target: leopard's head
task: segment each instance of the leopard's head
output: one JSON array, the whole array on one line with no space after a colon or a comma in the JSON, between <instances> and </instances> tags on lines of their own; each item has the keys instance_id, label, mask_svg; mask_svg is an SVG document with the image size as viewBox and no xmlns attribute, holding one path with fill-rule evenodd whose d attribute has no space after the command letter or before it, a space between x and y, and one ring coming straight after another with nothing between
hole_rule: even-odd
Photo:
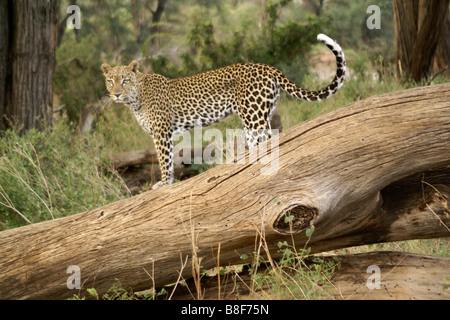
<instances>
[{"instance_id":1,"label":"leopard's head","mask_svg":"<svg viewBox=\"0 0 450 320\"><path fill-rule=\"evenodd\" d=\"M101 67L105 77L105 81L106 87L109 93L111 100L117 103L122 103L131 104L136 101L137 97L137 75L139 66L139 62L134 60L127 66L120 66L112 67L105 63Z\"/></svg>"}]
</instances>

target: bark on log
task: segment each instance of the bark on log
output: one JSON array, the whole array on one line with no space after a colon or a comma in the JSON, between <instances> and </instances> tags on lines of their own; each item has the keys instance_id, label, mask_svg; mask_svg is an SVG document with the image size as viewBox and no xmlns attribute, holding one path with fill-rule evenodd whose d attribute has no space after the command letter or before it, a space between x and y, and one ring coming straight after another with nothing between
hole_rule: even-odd
<instances>
[{"instance_id":1,"label":"bark on log","mask_svg":"<svg viewBox=\"0 0 450 320\"><path fill-rule=\"evenodd\" d=\"M436 49L439 45L446 21L446 17L448 14L449 0L442 1L436 0L427 0L411 1L393 0L393 6L397 59L397 70L399 75L409 77L418 82L427 77L435 55Z\"/></svg>"},{"instance_id":2,"label":"bark on log","mask_svg":"<svg viewBox=\"0 0 450 320\"><path fill-rule=\"evenodd\" d=\"M53 78L56 58L56 51L60 1L40 1L8 1L7 11L9 24L1 27L3 31L7 29L9 40L7 44L8 55L0 58L6 58L6 76L0 86L4 86L5 100L0 101L4 106L1 116L5 128L17 125L23 125L23 130L36 129L41 130L44 124L52 125ZM6 5L1 5L3 11ZM6 23L2 19L2 24Z\"/></svg>"},{"instance_id":3,"label":"bark on log","mask_svg":"<svg viewBox=\"0 0 450 320\"><path fill-rule=\"evenodd\" d=\"M279 153L279 169L275 175L261 175L261 169L267 167L264 156L254 164L234 164L219 166L188 180L76 215L6 231L0 233L0 299L65 298L79 291L67 289L68 267L74 264L80 268L82 289L94 287L100 294L108 290L118 278L124 288L136 291L175 282L182 264L188 256L187 265L181 272L186 279L192 274L191 263L197 263L206 269L217 266L217 252L220 243L220 264L244 263L239 256L254 252L258 237L263 236L273 258L279 256L277 242L292 239L302 249L306 243L316 252L363 244L422 238L449 237L450 220L448 200L450 196L450 83L380 95L363 100L300 124L280 135L279 147L271 151ZM311 225L316 227L310 240L303 231ZM291 227L283 220L287 213L294 216Z\"/></svg>"},{"instance_id":4,"label":"bark on log","mask_svg":"<svg viewBox=\"0 0 450 320\"><path fill-rule=\"evenodd\" d=\"M402 252L374 252L362 254L338 256L340 268L332 277L335 287L330 298L339 299L376 299L380 300L403 299L431 299L435 300L450 299L450 292L448 274L450 259ZM367 270L371 266L378 266L380 279L379 288L368 278L376 273L371 269ZM368 281L373 287L367 285Z\"/></svg>"}]
</instances>

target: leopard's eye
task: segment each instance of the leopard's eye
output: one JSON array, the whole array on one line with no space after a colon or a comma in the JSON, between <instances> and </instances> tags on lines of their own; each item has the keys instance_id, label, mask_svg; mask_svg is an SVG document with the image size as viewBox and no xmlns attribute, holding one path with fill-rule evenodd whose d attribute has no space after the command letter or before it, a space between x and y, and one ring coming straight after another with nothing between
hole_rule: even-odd
<instances>
[{"instance_id":1,"label":"leopard's eye","mask_svg":"<svg viewBox=\"0 0 450 320\"><path fill-rule=\"evenodd\" d=\"M114 81L112 80L107 80L108 85L113 86L114 85Z\"/></svg>"},{"instance_id":2,"label":"leopard's eye","mask_svg":"<svg viewBox=\"0 0 450 320\"><path fill-rule=\"evenodd\" d=\"M123 79L122 82L123 86L124 85L130 82L130 79Z\"/></svg>"}]
</instances>

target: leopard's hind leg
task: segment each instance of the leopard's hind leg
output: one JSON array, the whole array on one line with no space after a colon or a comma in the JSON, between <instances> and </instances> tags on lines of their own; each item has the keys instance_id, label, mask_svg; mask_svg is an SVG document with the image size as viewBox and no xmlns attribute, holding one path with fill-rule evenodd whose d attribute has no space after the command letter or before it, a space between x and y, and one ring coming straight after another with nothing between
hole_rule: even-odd
<instances>
[{"instance_id":1,"label":"leopard's hind leg","mask_svg":"<svg viewBox=\"0 0 450 320\"><path fill-rule=\"evenodd\" d=\"M270 90L266 90L264 94L261 94L254 99L248 98L243 101L239 109L239 115L242 121L245 134L246 134L247 145L249 149L256 146L261 143L266 141L272 137L272 131L270 123L271 117L276 107L277 102L279 98L280 92L279 88L272 85ZM250 93L249 97L255 96Z\"/></svg>"},{"instance_id":2,"label":"leopard's hind leg","mask_svg":"<svg viewBox=\"0 0 450 320\"><path fill-rule=\"evenodd\" d=\"M171 184L173 183L174 169L174 155L173 151L174 147L173 140L172 135L173 137L172 131L169 131L165 133L158 133L154 135L154 140L161 173L161 181L160 181L153 185L152 189L156 189L162 186Z\"/></svg>"}]
</instances>

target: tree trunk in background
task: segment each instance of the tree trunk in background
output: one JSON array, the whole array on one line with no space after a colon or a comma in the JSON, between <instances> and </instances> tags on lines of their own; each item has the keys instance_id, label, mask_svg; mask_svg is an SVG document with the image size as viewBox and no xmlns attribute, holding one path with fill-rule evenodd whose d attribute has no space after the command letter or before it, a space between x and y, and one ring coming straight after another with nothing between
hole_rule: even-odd
<instances>
[{"instance_id":1,"label":"tree trunk in background","mask_svg":"<svg viewBox=\"0 0 450 320\"><path fill-rule=\"evenodd\" d=\"M393 0L393 4L395 31L395 37L397 52L397 71L399 76L412 79L417 82L428 76L444 27L448 13L449 0L427 0L411 1Z\"/></svg>"},{"instance_id":2,"label":"tree trunk in background","mask_svg":"<svg viewBox=\"0 0 450 320\"><path fill-rule=\"evenodd\" d=\"M432 71L433 75L438 73L443 72L447 77L450 76L450 68L449 64L450 58L450 14L447 14L447 16L443 31L438 45L434 59Z\"/></svg>"},{"instance_id":3,"label":"tree trunk in background","mask_svg":"<svg viewBox=\"0 0 450 320\"><path fill-rule=\"evenodd\" d=\"M59 47L62 41L62 39L64 35L64 33L67 27L67 22L69 18L70 16L71 18L72 13L67 13L63 20L61 20L58 27L57 46L58 47ZM80 34L78 29L74 28L73 31L74 31L77 42L81 41L80 40ZM69 6L73 5L77 5L77 0L73 0L69 2Z\"/></svg>"},{"instance_id":4,"label":"tree trunk in background","mask_svg":"<svg viewBox=\"0 0 450 320\"><path fill-rule=\"evenodd\" d=\"M0 0L0 54L0 130L3 129L2 116L4 112L5 99L5 87L7 72L7 68L8 46L9 42L8 27L9 24L8 19L8 0Z\"/></svg>"},{"instance_id":5,"label":"tree trunk in background","mask_svg":"<svg viewBox=\"0 0 450 320\"><path fill-rule=\"evenodd\" d=\"M316 16L319 17L322 15L324 3L326 1L322 0L305 0L307 1L303 1L303 6L311 11L313 11Z\"/></svg>"},{"instance_id":6,"label":"tree trunk in background","mask_svg":"<svg viewBox=\"0 0 450 320\"><path fill-rule=\"evenodd\" d=\"M43 124L52 124L52 84L56 57L55 53L57 41L59 10L60 0L35 0L33 1L17 1L5 3L1 1L2 11L1 15L8 15L7 24L2 22L1 33L7 34L9 38L7 50L9 54L0 56L2 60L1 65L6 66L6 77L1 78L4 72L0 71L0 95L4 90L5 96L2 102L2 120L5 127L9 127L17 125L23 125L23 130L34 128L41 129ZM2 46L0 52L4 51Z\"/></svg>"},{"instance_id":7,"label":"tree trunk in background","mask_svg":"<svg viewBox=\"0 0 450 320\"><path fill-rule=\"evenodd\" d=\"M162 16L163 12L164 12L167 1L168 0L158 0L158 4L156 10L152 12L152 23L149 30L150 31L151 39L152 46L159 45L158 40L159 29Z\"/></svg>"},{"instance_id":8,"label":"tree trunk in background","mask_svg":"<svg viewBox=\"0 0 450 320\"><path fill-rule=\"evenodd\" d=\"M151 45L153 46L157 45L157 36L159 32L159 25L166 6L167 0L158 0L156 9L154 11L150 8L154 1L148 1L133 0L131 3L131 13L133 17L133 25L136 37L136 42L141 45L143 44L147 37L150 33L151 39Z\"/></svg>"}]
</instances>

